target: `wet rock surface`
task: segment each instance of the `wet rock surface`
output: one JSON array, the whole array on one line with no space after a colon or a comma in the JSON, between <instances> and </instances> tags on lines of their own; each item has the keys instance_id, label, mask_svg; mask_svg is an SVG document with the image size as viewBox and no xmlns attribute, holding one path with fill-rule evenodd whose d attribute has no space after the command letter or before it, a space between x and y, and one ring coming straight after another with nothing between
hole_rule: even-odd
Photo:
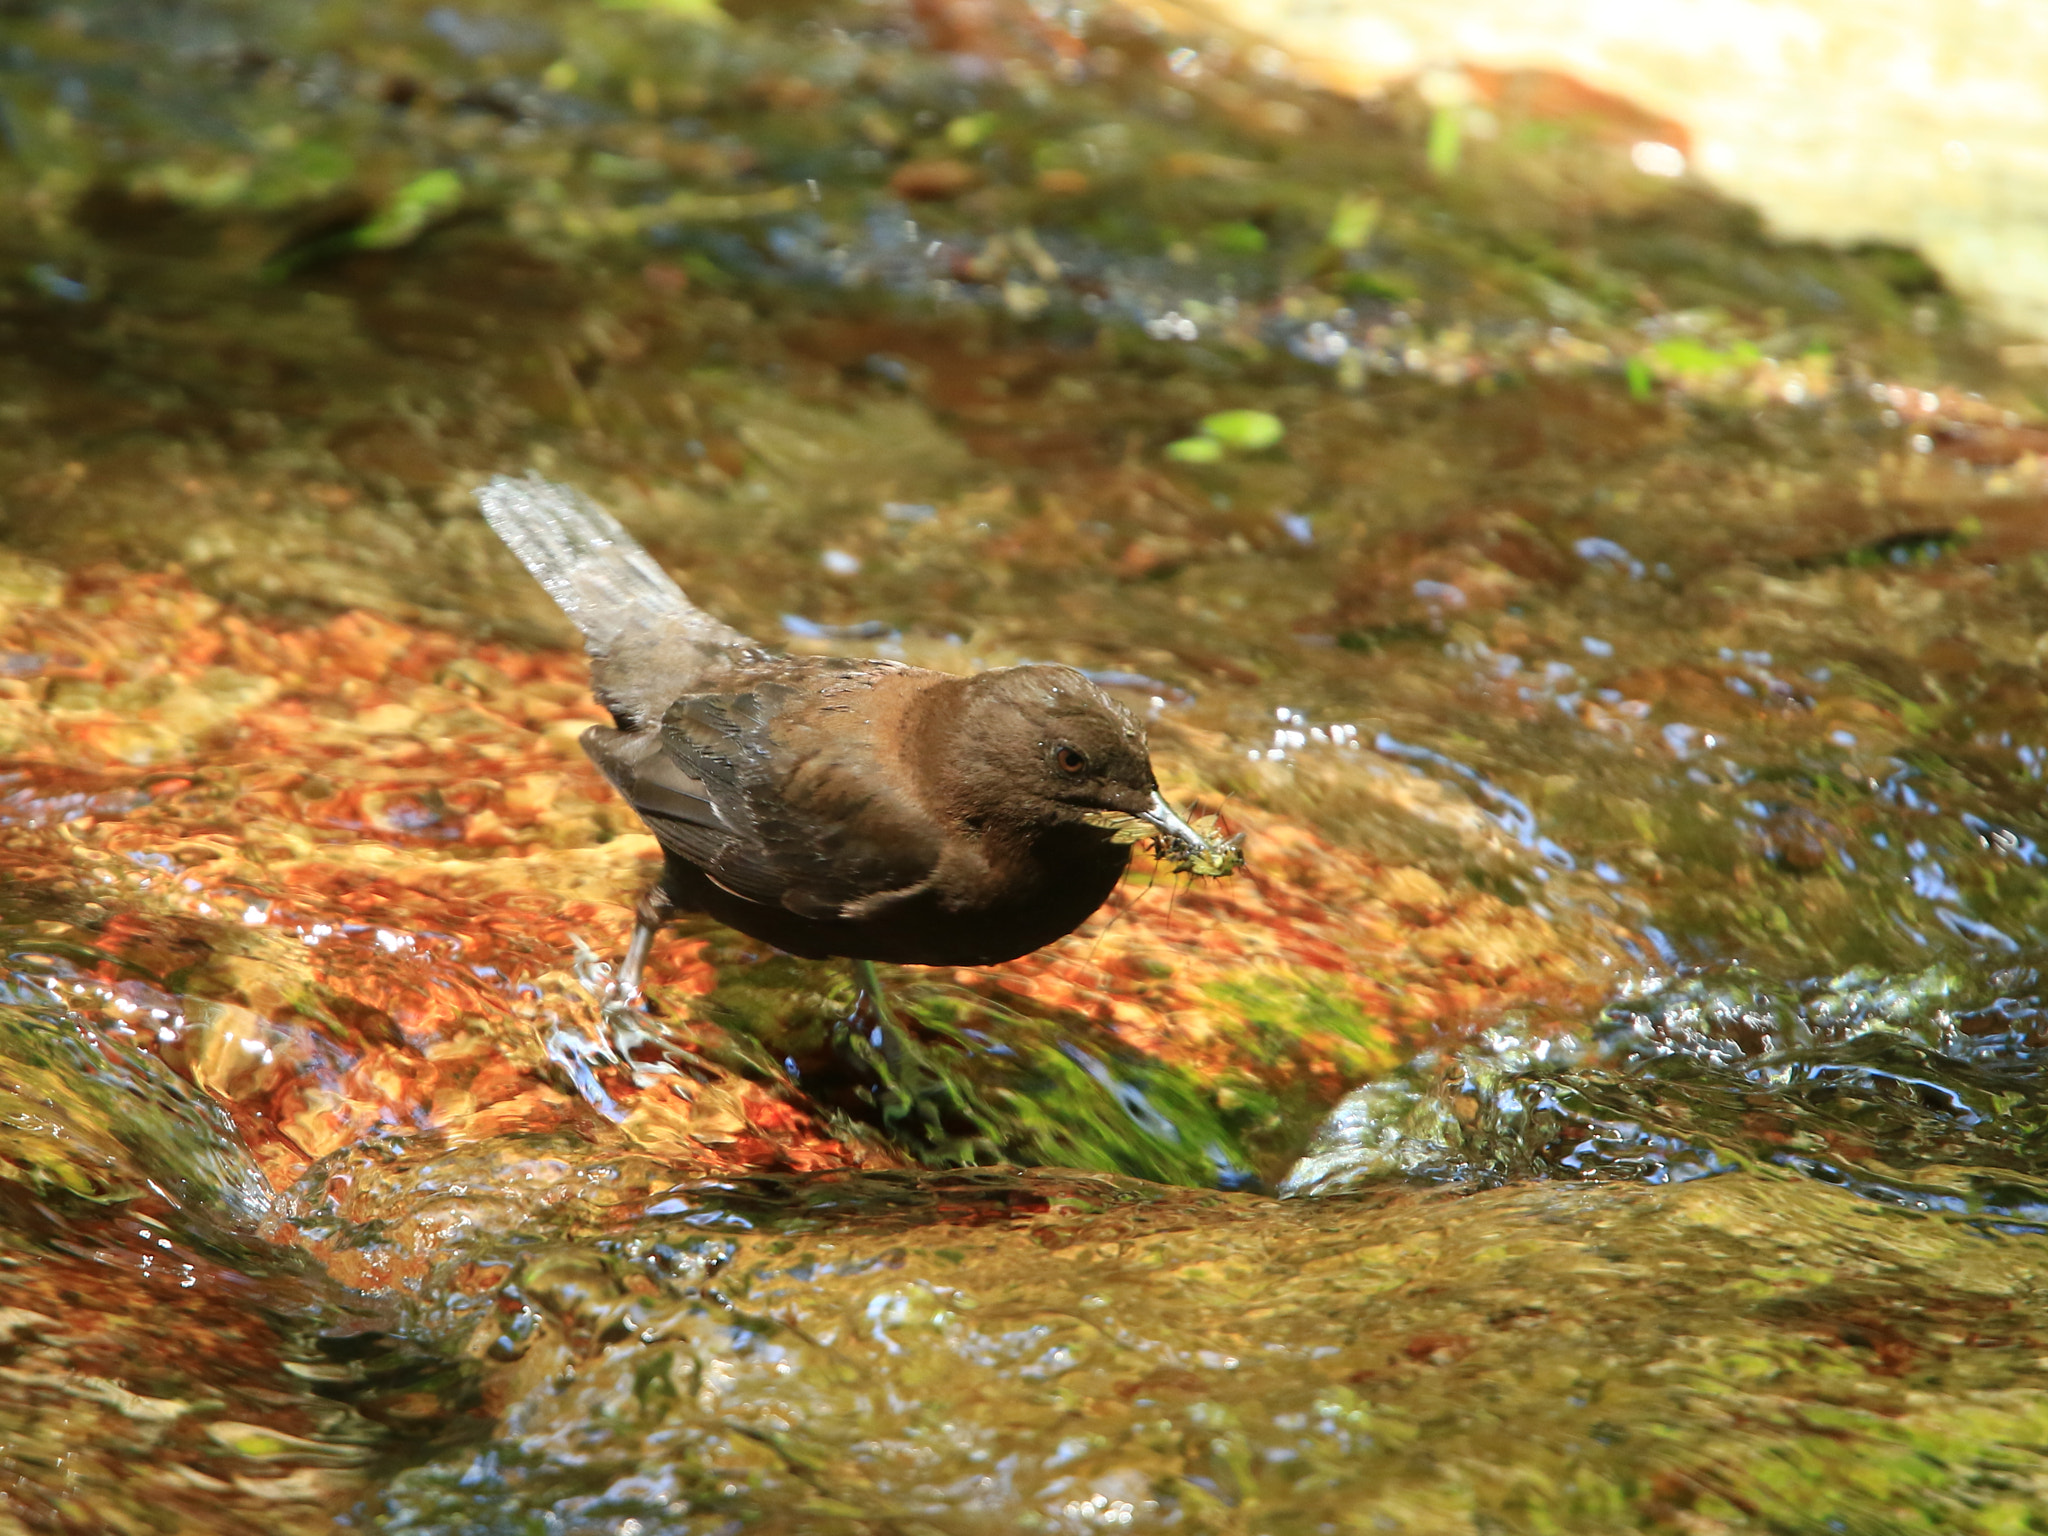
<instances>
[{"instance_id":1,"label":"wet rock surface","mask_svg":"<svg viewBox=\"0 0 2048 1536\"><path fill-rule=\"evenodd\" d=\"M0 1443L4 1519L35 1531L932 1531L2027 1530L2038 1495L2044 566L2041 408L1911 255L1770 244L1743 211L1631 165L1627 109L1526 79L1501 82L1493 139L1445 138L1419 96L1361 105L1307 88L1271 50L1111 9L320 6L18 7L0 18L1 193L30 217L0 222ZM798 648L892 655L958 671L1032 658L1080 665L1147 717L1167 789L1246 834L1246 869L1215 882L1145 865L1078 935L1013 966L890 975L896 1025L861 1010L847 978L698 923L656 945L644 1018L599 1007L656 850L574 746L596 711L560 620L470 510L473 482L530 465L604 499L720 617Z\"/></svg>"}]
</instances>

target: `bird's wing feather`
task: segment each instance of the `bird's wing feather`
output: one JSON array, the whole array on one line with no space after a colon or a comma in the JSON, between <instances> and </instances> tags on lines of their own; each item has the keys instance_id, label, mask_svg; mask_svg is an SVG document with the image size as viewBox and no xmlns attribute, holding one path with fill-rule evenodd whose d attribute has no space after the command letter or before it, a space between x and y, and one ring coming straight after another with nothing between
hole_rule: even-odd
<instances>
[{"instance_id":1,"label":"bird's wing feather","mask_svg":"<svg viewBox=\"0 0 2048 1536\"><path fill-rule=\"evenodd\" d=\"M764 682L741 693L689 695L675 701L664 718L660 735L667 755L709 801L726 831L677 828L674 847L721 885L738 895L810 917L842 917L853 907L919 887L938 866L940 842L925 816L877 777L819 754L800 757L779 746L770 729L777 713L802 694L784 683Z\"/></svg>"},{"instance_id":2,"label":"bird's wing feather","mask_svg":"<svg viewBox=\"0 0 2048 1536\"><path fill-rule=\"evenodd\" d=\"M607 778L644 817L685 826L723 838L733 831L719 814L704 785L688 773L666 752L659 730L624 731L604 726L591 726L581 738L585 750Z\"/></svg>"},{"instance_id":3,"label":"bird's wing feather","mask_svg":"<svg viewBox=\"0 0 2048 1536\"><path fill-rule=\"evenodd\" d=\"M577 626L595 663L594 676L599 698L625 723L656 721L676 694L696 684L707 666L730 651L753 645L747 637L697 608L646 550L608 513L571 488L529 476L522 480L500 475L475 492L486 520Z\"/></svg>"}]
</instances>

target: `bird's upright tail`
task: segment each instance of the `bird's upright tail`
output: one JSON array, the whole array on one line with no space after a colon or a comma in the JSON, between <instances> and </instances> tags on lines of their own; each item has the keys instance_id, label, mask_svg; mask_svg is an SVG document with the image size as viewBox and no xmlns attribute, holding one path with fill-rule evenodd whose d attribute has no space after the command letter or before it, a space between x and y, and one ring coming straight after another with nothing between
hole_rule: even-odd
<instances>
[{"instance_id":1,"label":"bird's upright tail","mask_svg":"<svg viewBox=\"0 0 2048 1536\"><path fill-rule=\"evenodd\" d=\"M611 515L570 487L549 483L530 473L524 480L500 475L475 492L487 522L579 628L593 657L609 657L644 644L679 643L718 648L748 645L748 639L695 606L666 572Z\"/></svg>"},{"instance_id":2,"label":"bird's upright tail","mask_svg":"<svg viewBox=\"0 0 2048 1536\"><path fill-rule=\"evenodd\" d=\"M572 489L529 476L522 480L500 475L475 492L487 521L581 631L593 663L593 689L622 729L659 723L670 704L736 649L750 648L754 642L692 604L673 580L612 516Z\"/></svg>"}]
</instances>

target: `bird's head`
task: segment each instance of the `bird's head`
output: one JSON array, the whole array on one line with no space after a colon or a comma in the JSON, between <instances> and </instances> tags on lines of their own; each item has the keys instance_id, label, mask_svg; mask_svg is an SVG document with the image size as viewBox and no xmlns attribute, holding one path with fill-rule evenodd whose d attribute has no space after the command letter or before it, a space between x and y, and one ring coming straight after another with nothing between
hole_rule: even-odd
<instances>
[{"instance_id":1,"label":"bird's head","mask_svg":"<svg viewBox=\"0 0 2048 1536\"><path fill-rule=\"evenodd\" d=\"M954 706L959 711L948 732L955 810L971 825L1029 834L1068 825L1087 825L1107 812L1137 819L1156 827L1161 836L1196 849L1205 840L1170 808L1158 790L1143 726L1120 704L1078 671L1064 666L1026 665L985 672L967 680Z\"/></svg>"}]
</instances>

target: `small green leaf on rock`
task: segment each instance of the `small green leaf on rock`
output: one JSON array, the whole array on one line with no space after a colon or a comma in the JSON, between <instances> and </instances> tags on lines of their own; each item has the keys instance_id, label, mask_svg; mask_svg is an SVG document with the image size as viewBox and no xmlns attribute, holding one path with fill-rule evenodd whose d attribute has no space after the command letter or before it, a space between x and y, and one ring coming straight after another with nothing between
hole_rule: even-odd
<instances>
[{"instance_id":1,"label":"small green leaf on rock","mask_svg":"<svg viewBox=\"0 0 2048 1536\"><path fill-rule=\"evenodd\" d=\"M332 1456L340 1452L339 1447L307 1439L260 1425L238 1421L220 1420L204 1426L207 1436L220 1446L238 1455L259 1459L268 1459L288 1455L314 1454Z\"/></svg>"},{"instance_id":2,"label":"small green leaf on rock","mask_svg":"<svg viewBox=\"0 0 2048 1536\"><path fill-rule=\"evenodd\" d=\"M1461 156L1463 119L1463 107L1443 104L1433 111L1429 124L1426 153L1427 162L1432 172L1441 177L1447 177L1456 171Z\"/></svg>"},{"instance_id":3,"label":"small green leaf on rock","mask_svg":"<svg viewBox=\"0 0 2048 1536\"><path fill-rule=\"evenodd\" d=\"M1268 412L1248 409L1238 409L1210 414L1200 424L1202 434L1225 447L1242 452L1259 452L1276 446L1285 437L1285 428L1280 419Z\"/></svg>"},{"instance_id":4,"label":"small green leaf on rock","mask_svg":"<svg viewBox=\"0 0 2048 1536\"><path fill-rule=\"evenodd\" d=\"M1717 349L1697 337L1681 334L1658 341L1651 350L1659 366L1684 379L1696 380L1748 369L1760 361L1761 355L1754 343L1738 340L1725 351Z\"/></svg>"},{"instance_id":5,"label":"small green leaf on rock","mask_svg":"<svg viewBox=\"0 0 2048 1536\"><path fill-rule=\"evenodd\" d=\"M947 144L956 151L970 150L985 141L997 125L997 115L992 112L982 112L954 118L947 123L944 134Z\"/></svg>"},{"instance_id":6,"label":"small green leaf on rock","mask_svg":"<svg viewBox=\"0 0 2048 1536\"><path fill-rule=\"evenodd\" d=\"M1165 450L1166 457L1174 462L1196 464L1212 464L1220 461L1224 455L1222 445L1214 439L1206 437L1196 437L1178 440L1168 445Z\"/></svg>"},{"instance_id":7,"label":"small green leaf on rock","mask_svg":"<svg viewBox=\"0 0 2048 1536\"><path fill-rule=\"evenodd\" d=\"M1341 251L1361 251L1367 246L1376 227L1381 210L1381 202L1377 197L1346 194L1340 199L1331 219L1326 236L1327 242L1333 249Z\"/></svg>"},{"instance_id":8,"label":"small green leaf on rock","mask_svg":"<svg viewBox=\"0 0 2048 1536\"><path fill-rule=\"evenodd\" d=\"M460 177L451 170L439 169L418 176L401 188L384 208L355 232L354 244L363 249L391 249L410 243L433 221L454 211L463 198Z\"/></svg>"},{"instance_id":9,"label":"small green leaf on rock","mask_svg":"<svg viewBox=\"0 0 2048 1536\"><path fill-rule=\"evenodd\" d=\"M601 8L609 10L636 10L714 25L721 24L729 19L716 0L603 0Z\"/></svg>"},{"instance_id":10,"label":"small green leaf on rock","mask_svg":"<svg viewBox=\"0 0 2048 1536\"><path fill-rule=\"evenodd\" d=\"M1268 241L1265 232L1256 225L1248 221L1238 220L1211 226L1206 233L1207 243L1221 254L1235 256L1255 256L1266 251Z\"/></svg>"}]
</instances>

